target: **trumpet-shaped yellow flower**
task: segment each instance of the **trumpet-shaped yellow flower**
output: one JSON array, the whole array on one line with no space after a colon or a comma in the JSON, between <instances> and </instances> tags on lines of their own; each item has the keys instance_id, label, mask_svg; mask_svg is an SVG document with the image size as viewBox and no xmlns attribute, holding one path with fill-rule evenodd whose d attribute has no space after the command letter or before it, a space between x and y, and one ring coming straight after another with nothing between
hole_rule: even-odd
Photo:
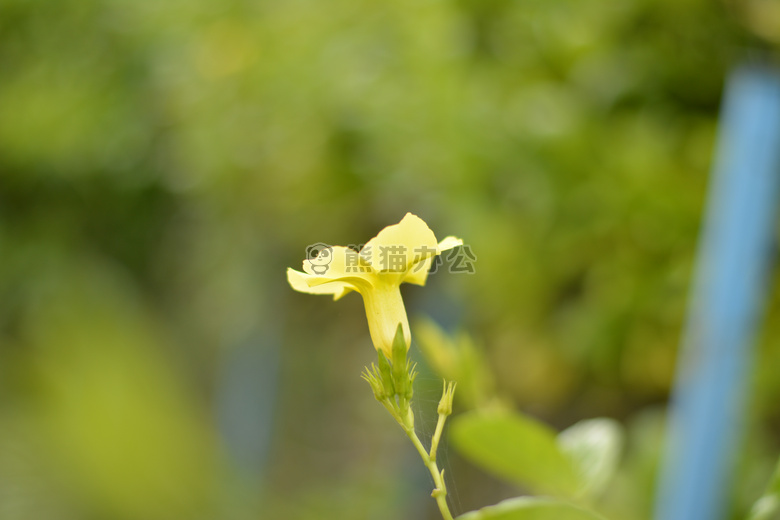
<instances>
[{"instance_id":1,"label":"trumpet-shaped yellow flower","mask_svg":"<svg viewBox=\"0 0 780 520\"><path fill-rule=\"evenodd\" d=\"M401 282L424 286L434 257L444 251L463 244L461 240L451 236L438 242L424 220L408 212L399 223L385 228L358 252L347 247L331 246L323 248L315 258L303 261L303 272L288 268L287 275L290 285L297 291L313 294L332 294L335 301L352 291L360 292L364 301L370 334L375 347L391 359L392 345L397 327L401 324L408 349L411 339L408 320L400 291Z\"/></svg>"}]
</instances>

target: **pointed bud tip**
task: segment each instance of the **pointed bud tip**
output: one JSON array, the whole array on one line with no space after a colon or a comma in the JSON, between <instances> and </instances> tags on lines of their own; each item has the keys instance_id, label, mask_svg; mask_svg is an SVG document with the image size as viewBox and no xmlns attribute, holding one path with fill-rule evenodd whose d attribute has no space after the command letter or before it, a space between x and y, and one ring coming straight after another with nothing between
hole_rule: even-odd
<instances>
[{"instance_id":1,"label":"pointed bud tip","mask_svg":"<svg viewBox=\"0 0 780 520\"><path fill-rule=\"evenodd\" d=\"M447 383L446 380L443 383L443 391L441 399L437 410L439 415L443 415L448 416L452 413L453 402L456 383L454 382Z\"/></svg>"}]
</instances>

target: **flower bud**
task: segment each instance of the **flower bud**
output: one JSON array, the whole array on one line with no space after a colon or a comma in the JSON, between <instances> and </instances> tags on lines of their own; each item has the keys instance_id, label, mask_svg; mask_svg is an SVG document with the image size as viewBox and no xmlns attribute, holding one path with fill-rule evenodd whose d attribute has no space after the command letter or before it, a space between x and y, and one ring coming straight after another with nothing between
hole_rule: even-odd
<instances>
[{"instance_id":1,"label":"flower bud","mask_svg":"<svg viewBox=\"0 0 780 520\"><path fill-rule=\"evenodd\" d=\"M438 414L440 415L449 416L452 412L453 401L456 384L455 382L448 383L444 380L443 387L443 392L442 397L438 406Z\"/></svg>"}]
</instances>

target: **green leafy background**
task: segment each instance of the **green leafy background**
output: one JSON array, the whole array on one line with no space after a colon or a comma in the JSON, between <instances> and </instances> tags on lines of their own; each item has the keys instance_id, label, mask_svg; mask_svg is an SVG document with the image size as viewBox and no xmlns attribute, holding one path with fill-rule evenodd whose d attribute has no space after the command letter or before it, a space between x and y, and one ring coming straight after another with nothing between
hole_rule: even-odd
<instances>
[{"instance_id":1,"label":"green leafy background","mask_svg":"<svg viewBox=\"0 0 780 520\"><path fill-rule=\"evenodd\" d=\"M649 518L663 415L684 314L724 78L747 47L765 46L750 29L772 27L771 2L737 2L734 9L706 0L423 0L415 2L211 0L5 0L0 3L0 519L220 519L436 519L428 477L398 428L377 404L359 374L374 357L359 296L336 301L293 293L283 279L286 266L299 267L308 243L360 244L411 210L427 221L438 236L461 235L477 256L475 275L436 272L426 288L404 288L411 316L430 315L448 331L428 351L449 342L468 360L421 363L416 416L430 435L443 371L463 376L455 414L475 409L516 409L550 436L588 417L612 417L626 430L615 478L604 482L596 506L607 516L628 520ZM746 447L742 451L732 507L737 518L765 491L780 446L778 292L773 289L754 374ZM526 478L496 479L460 455L454 443L441 449L456 515L536 489ZM534 477L534 458L520 472ZM566 485L566 470L552 472Z\"/></svg>"}]
</instances>

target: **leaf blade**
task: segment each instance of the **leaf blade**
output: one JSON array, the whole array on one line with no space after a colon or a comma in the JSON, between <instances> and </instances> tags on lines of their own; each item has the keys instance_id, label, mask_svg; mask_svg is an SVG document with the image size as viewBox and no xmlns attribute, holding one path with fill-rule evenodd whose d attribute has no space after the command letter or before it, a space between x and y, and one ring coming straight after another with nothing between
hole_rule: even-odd
<instances>
[{"instance_id":1,"label":"leaf blade","mask_svg":"<svg viewBox=\"0 0 780 520\"><path fill-rule=\"evenodd\" d=\"M451 424L450 433L451 442L460 452L474 463L498 476L537 492L566 497L575 497L582 485L569 458L560 451L555 432L544 424L522 414L506 411L494 412L471 412L456 417Z\"/></svg>"},{"instance_id":2,"label":"leaf blade","mask_svg":"<svg viewBox=\"0 0 780 520\"><path fill-rule=\"evenodd\" d=\"M606 520L596 513L568 503L545 497L516 497L460 516L455 520Z\"/></svg>"},{"instance_id":3,"label":"leaf blade","mask_svg":"<svg viewBox=\"0 0 780 520\"><path fill-rule=\"evenodd\" d=\"M624 437L622 426L612 419L598 418L580 421L562 432L558 436L558 444L561 450L571 461L577 471L583 486L581 492L584 496L596 498L603 492L617 469L623 445Z\"/></svg>"}]
</instances>

